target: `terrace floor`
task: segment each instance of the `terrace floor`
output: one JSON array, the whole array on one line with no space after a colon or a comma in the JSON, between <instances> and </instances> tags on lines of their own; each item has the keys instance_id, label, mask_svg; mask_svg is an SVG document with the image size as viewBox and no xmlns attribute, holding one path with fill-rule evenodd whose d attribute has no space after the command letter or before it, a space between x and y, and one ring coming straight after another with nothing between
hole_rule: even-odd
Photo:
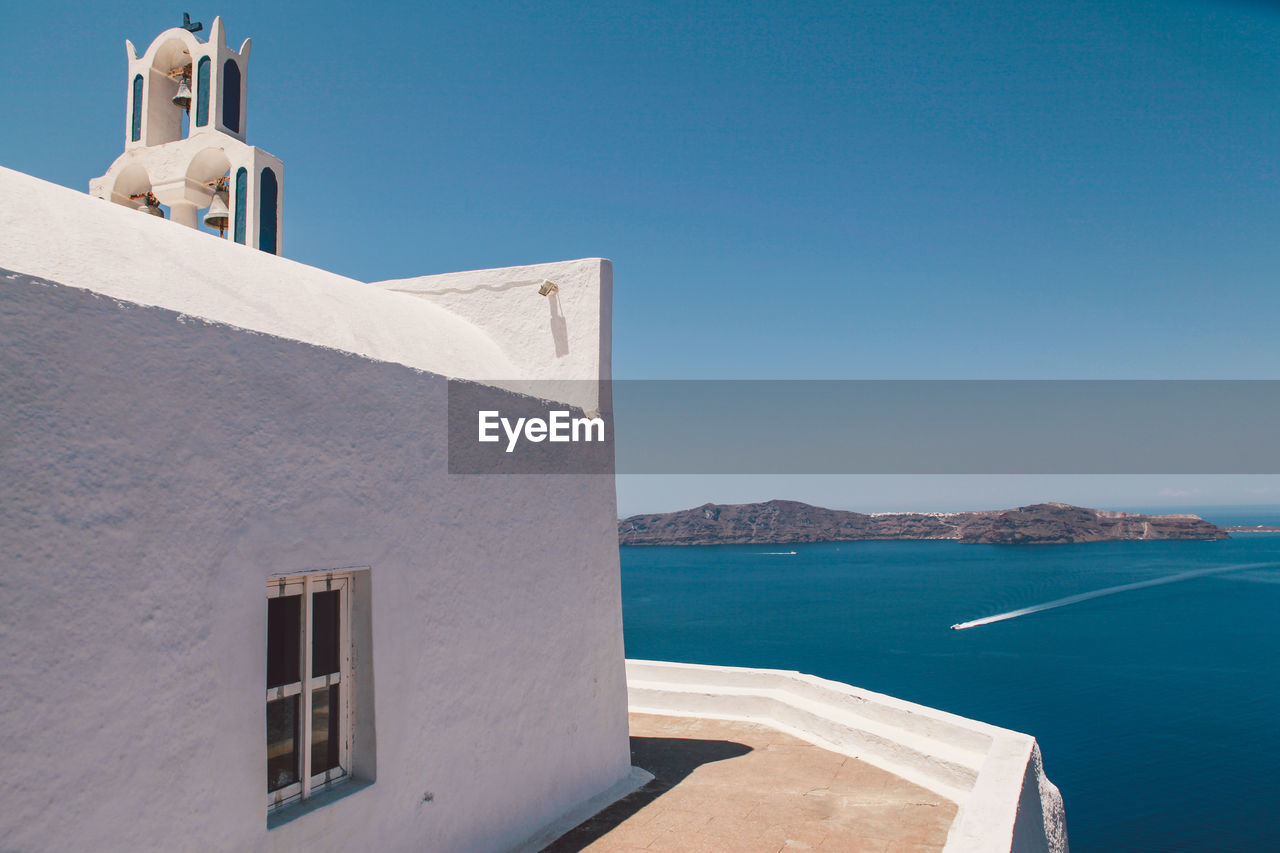
<instances>
[{"instance_id":1,"label":"terrace floor","mask_svg":"<svg viewBox=\"0 0 1280 853\"><path fill-rule=\"evenodd\" d=\"M826 853L931 853L942 850L957 806L931 792L859 760L831 752L761 724L700 718L634 714L630 715L632 764L651 772L656 779L554 841L542 853L770 853L787 850L817 850Z\"/></svg>"}]
</instances>

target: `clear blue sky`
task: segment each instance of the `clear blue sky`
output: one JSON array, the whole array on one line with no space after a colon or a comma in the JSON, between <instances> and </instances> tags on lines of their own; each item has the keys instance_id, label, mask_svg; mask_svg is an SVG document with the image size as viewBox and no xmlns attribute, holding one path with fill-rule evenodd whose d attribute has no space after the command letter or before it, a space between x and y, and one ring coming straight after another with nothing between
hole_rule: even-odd
<instances>
[{"instance_id":1,"label":"clear blue sky","mask_svg":"<svg viewBox=\"0 0 1280 853\"><path fill-rule=\"evenodd\" d=\"M233 45L250 35L248 138L286 163L284 254L364 280L590 256L615 262L615 376L636 378L1280 378L1280 4L1259 2L885 2L349 3L178 5L147 2L112 5L50 1L6 6L0 57L0 164L79 189L105 170L123 146L126 36L141 49L187 10L206 24L221 13ZM1201 502L1280 500L1276 478L1236 479L1217 486L1099 482L1095 496L1200 491ZM703 484L707 500L774 488L796 498L831 493L832 481L731 480ZM1021 479L1015 488L951 479L958 501L982 505L1057 487ZM622 511L667 508L658 478L636 485L620 484ZM874 506L887 487L849 478L843 505ZM936 508L937 485L915 492L920 508Z\"/></svg>"}]
</instances>

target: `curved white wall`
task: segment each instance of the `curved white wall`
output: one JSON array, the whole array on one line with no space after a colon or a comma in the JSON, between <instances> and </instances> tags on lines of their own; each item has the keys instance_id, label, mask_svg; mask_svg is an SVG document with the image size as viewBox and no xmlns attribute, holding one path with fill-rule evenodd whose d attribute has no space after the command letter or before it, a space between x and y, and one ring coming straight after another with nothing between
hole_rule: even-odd
<instances>
[{"instance_id":1,"label":"curved white wall","mask_svg":"<svg viewBox=\"0 0 1280 853\"><path fill-rule=\"evenodd\" d=\"M762 722L833 751L859 758L956 802L959 807L944 852L955 853L1069 853L1061 795L1044 774L1039 749L1033 737L799 672L628 660L627 667L631 712L726 718Z\"/></svg>"}]
</instances>

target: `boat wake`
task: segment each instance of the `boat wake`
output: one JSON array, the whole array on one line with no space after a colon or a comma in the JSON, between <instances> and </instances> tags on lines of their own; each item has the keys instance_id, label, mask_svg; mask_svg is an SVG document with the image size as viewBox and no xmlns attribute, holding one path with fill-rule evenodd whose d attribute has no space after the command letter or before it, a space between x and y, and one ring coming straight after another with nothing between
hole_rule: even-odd
<instances>
[{"instance_id":1,"label":"boat wake","mask_svg":"<svg viewBox=\"0 0 1280 853\"><path fill-rule=\"evenodd\" d=\"M1280 563L1271 562L1234 565L1183 572L1163 577L1105 588L1075 595L991 616L952 625L951 630L964 630L1062 607L1088 600L1137 589L1173 583L1216 574L1252 569L1278 567Z\"/></svg>"},{"instance_id":2,"label":"boat wake","mask_svg":"<svg viewBox=\"0 0 1280 853\"><path fill-rule=\"evenodd\" d=\"M761 555L795 555L798 553L795 551L791 551L787 552L760 552Z\"/></svg>"}]
</instances>

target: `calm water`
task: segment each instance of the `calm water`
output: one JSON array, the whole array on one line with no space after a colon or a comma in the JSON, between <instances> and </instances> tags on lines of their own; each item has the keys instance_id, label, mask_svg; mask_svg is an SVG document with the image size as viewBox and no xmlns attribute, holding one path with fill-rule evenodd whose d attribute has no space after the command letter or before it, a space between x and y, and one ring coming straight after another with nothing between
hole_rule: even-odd
<instances>
[{"instance_id":1,"label":"calm water","mask_svg":"<svg viewBox=\"0 0 1280 853\"><path fill-rule=\"evenodd\" d=\"M989 546L936 542L880 542L774 546L632 547L621 549L628 657L800 670L1033 734L1042 745L1048 774L1065 796L1071 845L1075 852L1280 851L1280 827L1274 816L1280 740L1280 534L1244 534L1222 542L1129 542L1052 546ZM1101 588L1192 570L1253 563L1275 565L1128 591L965 631L949 631L949 625ZM1212 518L1220 523L1246 523L1245 518ZM1277 523L1275 515L1246 522Z\"/></svg>"}]
</instances>

